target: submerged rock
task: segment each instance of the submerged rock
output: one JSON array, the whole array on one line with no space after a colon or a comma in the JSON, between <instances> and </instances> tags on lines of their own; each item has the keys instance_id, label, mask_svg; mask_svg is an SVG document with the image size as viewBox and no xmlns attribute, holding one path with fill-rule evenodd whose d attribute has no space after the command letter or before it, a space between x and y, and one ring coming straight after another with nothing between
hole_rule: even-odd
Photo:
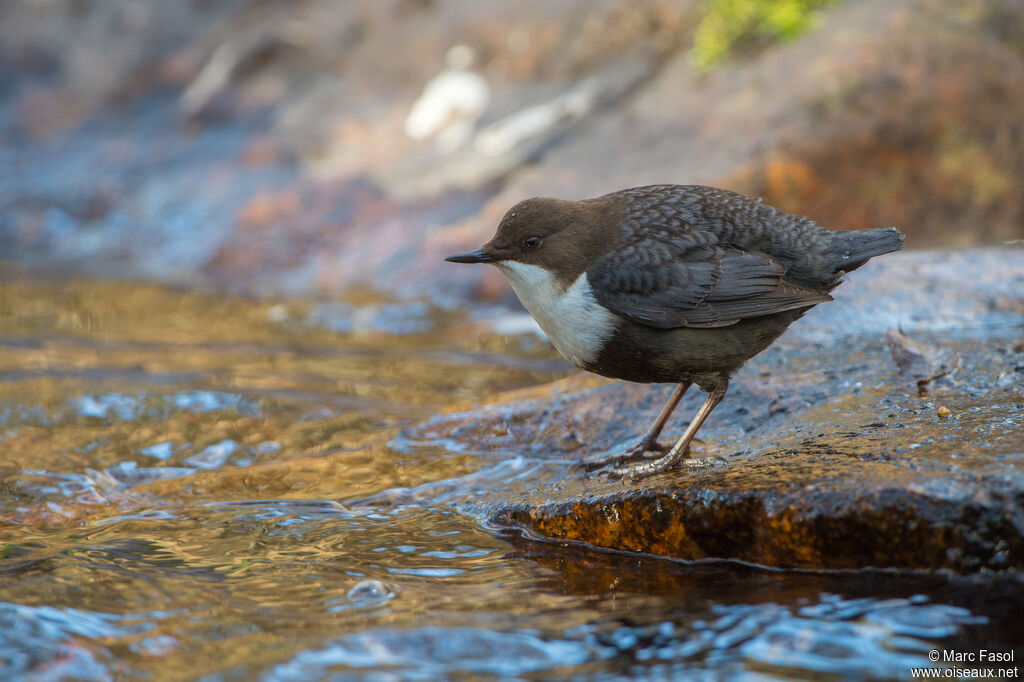
<instances>
[{"instance_id":1,"label":"submerged rock","mask_svg":"<svg viewBox=\"0 0 1024 682\"><path fill-rule=\"evenodd\" d=\"M728 396L700 433L706 441L691 456L711 459L707 466L681 468L641 481L611 481L599 475L587 475L573 463L587 454L620 449L642 433L671 389L575 376L468 412L442 416L405 432L405 440L440 443L456 451L502 451L562 463L561 476L549 484L498 504L491 516L496 525L521 529L529 536L687 560L728 559L786 568L841 569L876 567L965 571L1024 568L1024 400L1020 387L1024 366L1019 340L1024 317L1024 249L1009 247L956 253L909 253L870 263L838 291L837 301L817 307L737 376ZM959 370L922 397L899 372L886 345L886 328L900 324L924 343L940 341L960 356ZM680 407L664 438L676 437L703 397L693 390Z\"/></svg>"}]
</instances>

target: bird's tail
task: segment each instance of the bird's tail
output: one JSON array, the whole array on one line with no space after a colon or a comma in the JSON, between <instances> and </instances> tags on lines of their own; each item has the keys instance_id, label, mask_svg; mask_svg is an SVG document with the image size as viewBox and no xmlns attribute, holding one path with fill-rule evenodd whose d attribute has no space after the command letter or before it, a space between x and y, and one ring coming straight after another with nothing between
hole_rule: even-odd
<instances>
[{"instance_id":1,"label":"bird's tail","mask_svg":"<svg viewBox=\"0 0 1024 682\"><path fill-rule=\"evenodd\" d=\"M904 240L902 233L896 227L850 231L833 232L833 245L829 252L834 254L833 268L838 278L842 273L849 272L864 264L868 260L873 257L902 249Z\"/></svg>"}]
</instances>

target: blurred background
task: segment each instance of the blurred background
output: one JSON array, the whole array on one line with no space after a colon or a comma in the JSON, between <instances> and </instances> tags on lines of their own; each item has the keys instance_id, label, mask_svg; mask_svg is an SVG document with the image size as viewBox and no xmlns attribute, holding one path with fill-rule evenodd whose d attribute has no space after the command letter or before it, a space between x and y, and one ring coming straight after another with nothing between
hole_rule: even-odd
<instances>
[{"instance_id":1,"label":"blurred background","mask_svg":"<svg viewBox=\"0 0 1024 682\"><path fill-rule=\"evenodd\" d=\"M1024 5L1018 0L648 0L461 2L452 0L296 1L8 0L0 4L0 257L29 268L222 287L230 292L298 296L358 288L444 303L509 296L494 269L445 267L442 256L486 240L506 208L525 196L589 197L621 188L653 183L704 183L764 196L770 203L838 229L899 225L911 249L998 243L1024 237Z\"/></svg>"}]
</instances>

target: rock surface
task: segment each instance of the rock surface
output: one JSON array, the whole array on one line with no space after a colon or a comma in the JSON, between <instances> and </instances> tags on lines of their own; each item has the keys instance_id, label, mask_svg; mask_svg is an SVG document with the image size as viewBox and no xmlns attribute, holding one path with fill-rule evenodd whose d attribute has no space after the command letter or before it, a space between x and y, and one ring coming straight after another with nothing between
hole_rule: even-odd
<instances>
[{"instance_id":1,"label":"rock surface","mask_svg":"<svg viewBox=\"0 0 1024 682\"><path fill-rule=\"evenodd\" d=\"M688 560L729 559L783 568L846 569L873 567L969 571L1024 568L1024 257L1024 248L1004 248L961 252L901 253L876 260L850 276L833 301L814 309L738 374L727 396L700 433L705 442L692 455L712 459L709 466L686 467L634 483L584 475L572 462L585 455L620 448L641 433L671 389L609 381L579 375L465 412L440 416L403 434L407 442L440 443L455 451L503 452L551 461L562 473L491 510L492 522L547 539ZM908 334L941 346L960 357L954 373L933 381L927 393L920 394L914 380L900 373L886 345L886 329L899 326ZM677 436L703 396L688 394L667 430Z\"/></svg>"}]
</instances>

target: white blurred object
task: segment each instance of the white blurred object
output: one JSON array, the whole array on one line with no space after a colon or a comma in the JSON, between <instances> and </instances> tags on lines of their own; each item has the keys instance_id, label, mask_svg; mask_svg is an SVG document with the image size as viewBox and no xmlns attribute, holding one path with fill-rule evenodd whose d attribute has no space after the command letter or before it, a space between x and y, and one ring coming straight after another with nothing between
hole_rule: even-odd
<instances>
[{"instance_id":1,"label":"white blurred object","mask_svg":"<svg viewBox=\"0 0 1024 682\"><path fill-rule=\"evenodd\" d=\"M419 140L436 137L443 150L451 151L464 143L470 135L474 125L490 101L490 95L488 83L481 75L469 70L475 61L475 54L471 47L456 44L446 54L447 68L427 83L423 92L414 104L404 124L404 130L409 137Z\"/></svg>"},{"instance_id":2,"label":"white blurred object","mask_svg":"<svg viewBox=\"0 0 1024 682\"><path fill-rule=\"evenodd\" d=\"M582 83L570 91L545 103L527 107L488 126L477 135L474 142L475 149L482 154L489 156L496 156L507 152L526 140L544 133L560 123L574 121L585 115L593 108L599 93L598 82L592 79Z\"/></svg>"}]
</instances>

